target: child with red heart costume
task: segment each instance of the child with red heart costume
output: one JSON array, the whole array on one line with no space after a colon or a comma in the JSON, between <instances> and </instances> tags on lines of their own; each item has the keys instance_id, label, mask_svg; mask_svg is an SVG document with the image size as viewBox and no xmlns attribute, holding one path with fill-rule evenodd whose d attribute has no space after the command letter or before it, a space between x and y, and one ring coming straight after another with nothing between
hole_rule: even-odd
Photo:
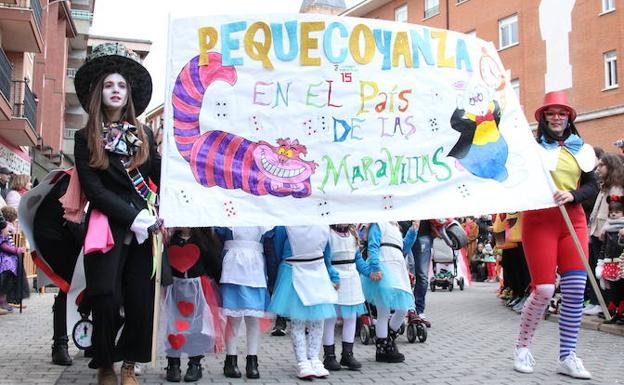
<instances>
[{"instance_id":1,"label":"child with red heart costume","mask_svg":"<svg viewBox=\"0 0 624 385\"><path fill-rule=\"evenodd\" d=\"M176 228L172 236L167 251L168 258L173 277L173 284L166 288L162 297L161 331L165 333L163 337L165 351L168 361L166 372L166 380L173 382L181 382L180 357L185 353L189 358L188 368L184 378L185 383L197 381L202 377L201 360L205 354L223 350L224 340L222 320L219 307L220 299L216 285L221 275L221 264L219 256L221 245L219 240L211 229L193 228Z\"/></svg>"}]
</instances>

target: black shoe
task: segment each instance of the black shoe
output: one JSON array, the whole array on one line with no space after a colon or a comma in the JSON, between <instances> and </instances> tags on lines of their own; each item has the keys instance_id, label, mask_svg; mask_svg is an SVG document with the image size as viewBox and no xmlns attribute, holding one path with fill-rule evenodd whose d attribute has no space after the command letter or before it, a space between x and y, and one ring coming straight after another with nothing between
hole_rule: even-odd
<instances>
[{"instance_id":1,"label":"black shoe","mask_svg":"<svg viewBox=\"0 0 624 385\"><path fill-rule=\"evenodd\" d=\"M224 375L229 378L241 378L242 375L237 365L237 355L226 355L225 361L224 364Z\"/></svg>"},{"instance_id":2,"label":"black shoe","mask_svg":"<svg viewBox=\"0 0 624 385\"><path fill-rule=\"evenodd\" d=\"M405 359L404 355L399 352L390 337L386 338L376 338L376 354L375 359L377 362L396 363L403 362Z\"/></svg>"},{"instance_id":3,"label":"black shoe","mask_svg":"<svg viewBox=\"0 0 624 385\"><path fill-rule=\"evenodd\" d=\"M285 336L286 334L286 318L278 316L275 321L275 324L273 329L271 333L272 336Z\"/></svg>"},{"instance_id":4,"label":"black shoe","mask_svg":"<svg viewBox=\"0 0 624 385\"><path fill-rule=\"evenodd\" d=\"M68 342L66 341L58 340L53 343L52 348L52 363L56 365L67 366L72 365L72 359L68 351Z\"/></svg>"},{"instance_id":5,"label":"black shoe","mask_svg":"<svg viewBox=\"0 0 624 385\"><path fill-rule=\"evenodd\" d=\"M353 351L353 343L342 342L342 350L340 364L342 366L346 366L350 370L358 370L362 368L362 364L354 358Z\"/></svg>"},{"instance_id":6,"label":"black shoe","mask_svg":"<svg viewBox=\"0 0 624 385\"><path fill-rule=\"evenodd\" d=\"M180 359L176 358L167 357L168 365L166 368L166 380L170 382L181 382L181 378Z\"/></svg>"},{"instance_id":7,"label":"black shoe","mask_svg":"<svg viewBox=\"0 0 624 385\"><path fill-rule=\"evenodd\" d=\"M324 354L324 358L323 363L326 370L333 371L337 371L341 369L341 366L336 359L335 350L335 345L323 345Z\"/></svg>"},{"instance_id":8,"label":"black shoe","mask_svg":"<svg viewBox=\"0 0 624 385\"><path fill-rule=\"evenodd\" d=\"M200 361L196 361L190 360L192 361L189 361L187 370L184 377L184 381L187 382L196 382L200 379L202 378L202 368L201 363Z\"/></svg>"},{"instance_id":9,"label":"black shoe","mask_svg":"<svg viewBox=\"0 0 624 385\"><path fill-rule=\"evenodd\" d=\"M252 379L256 379L260 378L260 375L258 369L258 360L257 355L247 355L246 360L246 377Z\"/></svg>"}]
</instances>

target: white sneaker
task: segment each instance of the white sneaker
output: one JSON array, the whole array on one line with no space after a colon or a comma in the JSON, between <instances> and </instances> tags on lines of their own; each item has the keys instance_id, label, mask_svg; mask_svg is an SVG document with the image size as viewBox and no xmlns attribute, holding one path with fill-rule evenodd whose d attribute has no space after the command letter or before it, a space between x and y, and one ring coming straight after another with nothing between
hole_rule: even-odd
<instances>
[{"instance_id":1,"label":"white sneaker","mask_svg":"<svg viewBox=\"0 0 624 385\"><path fill-rule=\"evenodd\" d=\"M323 363L318 359L314 359L310 361L312 368L315 374L315 377L319 378L323 378L329 376L329 371L325 368Z\"/></svg>"},{"instance_id":2,"label":"white sneaker","mask_svg":"<svg viewBox=\"0 0 624 385\"><path fill-rule=\"evenodd\" d=\"M535 361L531 353L528 348L516 348L514 352L514 370L515 370L521 373L533 373L535 364Z\"/></svg>"},{"instance_id":3,"label":"white sneaker","mask_svg":"<svg viewBox=\"0 0 624 385\"><path fill-rule=\"evenodd\" d=\"M583 310L583 314L586 315L598 315L601 311L602 313L602 309L600 305L589 305Z\"/></svg>"},{"instance_id":4,"label":"white sneaker","mask_svg":"<svg viewBox=\"0 0 624 385\"><path fill-rule=\"evenodd\" d=\"M591 375L584 367L581 359L576 356L575 352L573 352L561 362L560 360L557 368L557 372L574 378L583 379L591 379Z\"/></svg>"},{"instance_id":5,"label":"white sneaker","mask_svg":"<svg viewBox=\"0 0 624 385\"><path fill-rule=\"evenodd\" d=\"M142 375L142 367L140 363L135 363L134 372L136 376L138 376Z\"/></svg>"},{"instance_id":6,"label":"white sneaker","mask_svg":"<svg viewBox=\"0 0 624 385\"><path fill-rule=\"evenodd\" d=\"M310 379L316 377L316 373L313 369L311 364L310 361L304 361L297 364L297 377L301 379Z\"/></svg>"}]
</instances>

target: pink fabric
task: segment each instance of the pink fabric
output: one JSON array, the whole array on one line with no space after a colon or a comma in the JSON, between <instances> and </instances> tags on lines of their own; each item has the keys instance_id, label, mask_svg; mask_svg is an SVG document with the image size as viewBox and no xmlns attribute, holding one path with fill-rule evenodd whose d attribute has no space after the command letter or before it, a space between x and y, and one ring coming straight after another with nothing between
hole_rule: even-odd
<instances>
[{"instance_id":1,"label":"pink fabric","mask_svg":"<svg viewBox=\"0 0 624 385\"><path fill-rule=\"evenodd\" d=\"M529 347L536 329L540 320L543 318L545 311L554 292L554 285L539 285L548 287L541 290L537 287L531 294L525 303L522 310L520 326L520 330L516 346L520 348L524 348Z\"/></svg>"},{"instance_id":2,"label":"pink fabric","mask_svg":"<svg viewBox=\"0 0 624 385\"><path fill-rule=\"evenodd\" d=\"M84 209L87 203L87 200L81 189L77 170L75 168L67 171L67 172L71 172L70 180L65 194L59 200L65 212L62 218L75 223L81 223L84 212Z\"/></svg>"},{"instance_id":3,"label":"pink fabric","mask_svg":"<svg viewBox=\"0 0 624 385\"><path fill-rule=\"evenodd\" d=\"M85 249L84 254L95 252L100 252L105 253L111 250L114 246L114 240L110 228L107 216L102 213L97 209L93 209L91 212L84 244Z\"/></svg>"}]
</instances>

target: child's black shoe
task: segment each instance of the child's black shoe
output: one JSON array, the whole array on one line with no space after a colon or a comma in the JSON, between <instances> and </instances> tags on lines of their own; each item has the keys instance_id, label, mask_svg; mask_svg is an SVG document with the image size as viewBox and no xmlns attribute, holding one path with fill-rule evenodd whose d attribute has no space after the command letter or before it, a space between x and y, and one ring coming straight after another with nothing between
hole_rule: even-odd
<instances>
[{"instance_id":1,"label":"child's black shoe","mask_svg":"<svg viewBox=\"0 0 624 385\"><path fill-rule=\"evenodd\" d=\"M353 354L353 343L342 342L342 351L341 356L340 365L346 367L350 370L360 370L362 366L360 362L356 360Z\"/></svg>"},{"instance_id":2,"label":"child's black shoe","mask_svg":"<svg viewBox=\"0 0 624 385\"><path fill-rule=\"evenodd\" d=\"M180 359L178 358L174 358L168 357L168 365L166 369L166 380L170 382L181 382L181 378Z\"/></svg>"},{"instance_id":3,"label":"child's black shoe","mask_svg":"<svg viewBox=\"0 0 624 385\"><path fill-rule=\"evenodd\" d=\"M336 359L335 350L335 345L323 345L324 353L324 357L323 364L326 369L330 371L337 371L341 369L341 366Z\"/></svg>"},{"instance_id":4,"label":"child's black shoe","mask_svg":"<svg viewBox=\"0 0 624 385\"><path fill-rule=\"evenodd\" d=\"M260 375L258 369L258 359L257 355L248 355L246 358L246 377L252 379L256 379L260 378Z\"/></svg>"},{"instance_id":5,"label":"child's black shoe","mask_svg":"<svg viewBox=\"0 0 624 385\"><path fill-rule=\"evenodd\" d=\"M187 382L196 382L200 379L202 378L202 369L201 362L197 361L190 361L188 365L188 367L184 377L184 381Z\"/></svg>"},{"instance_id":6,"label":"child's black shoe","mask_svg":"<svg viewBox=\"0 0 624 385\"><path fill-rule=\"evenodd\" d=\"M225 361L224 364L224 373L225 377L232 378L241 378L242 375L237 365L237 355L226 355Z\"/></svg>"}]
</instances>

